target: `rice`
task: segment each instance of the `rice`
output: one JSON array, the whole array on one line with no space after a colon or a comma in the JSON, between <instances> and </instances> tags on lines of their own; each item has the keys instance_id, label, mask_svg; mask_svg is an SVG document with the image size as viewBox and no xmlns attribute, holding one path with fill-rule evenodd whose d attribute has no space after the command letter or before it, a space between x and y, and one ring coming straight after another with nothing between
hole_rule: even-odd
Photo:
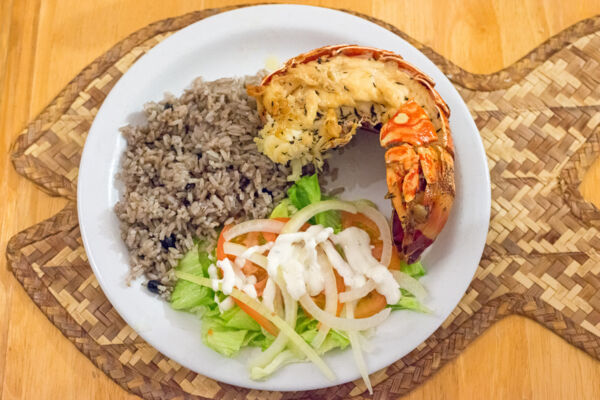
<instances>
[{"instance_id":1,"label":"rice","mask_svg":"<svg viewBox=\"0 0 600 400\"><path fill-rule=\"evenodd\" d=\"M246 95L245 84L257 84L258 76L207 82L198 77L180 98L167 94L162 101L146 103L143 110L148 123L140 126L127 125L121 130L127 142L118 178L124 185L124 194L114 209L120 221L121 235L130 253L131 279L145 274L150 289L168 296L168 292L175 279L173 269L184 254L194 246L194 241L200 239L214 245L219 227L234 220L265 218L276 203L283 198L288 184L286 178L291 172L287 167L274 163L258 151L254 141L260 126L255 100Z\"/></svg>"}]
</instances>

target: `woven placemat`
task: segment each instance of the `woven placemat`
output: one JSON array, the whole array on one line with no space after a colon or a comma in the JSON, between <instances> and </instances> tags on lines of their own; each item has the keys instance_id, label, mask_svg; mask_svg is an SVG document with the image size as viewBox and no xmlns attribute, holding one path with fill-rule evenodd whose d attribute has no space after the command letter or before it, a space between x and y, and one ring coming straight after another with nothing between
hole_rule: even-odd
<instances>
[{"instance_id":1,"label":"woven placemat","mask_svg":"<svg viewBox=\"0 0 600 400\"><path fill-rule=\"evenodd\" d=\"M470 108L486 148L492 180L492 210L489 234L479 269L460 304L437 331L409 355L372 375L377 399L407 393L442 367L494 322L509 314L521 314L536 320L593 357L600 358L600 211L584 201L577 189L584 172L600 149L600 17L582 21L552 38L513 65L495 74L483 75L470 74L388 24L364 15L359 15L408 40L427 55L451 78ZM221 383L195 373L173 362L146 343L121 319L102 292L88 264L80 236L75 205L78 164L89 127L104 98L123 73L144 53L176 30L209 16L232 8L199 11L155 23L132 34L84 69L25 130L13 145L12 158L16 170L48 193L71 200L59 214L16 235L9 241L7 257L15 275L38 306L69 340L123 388L146 398L312 398L368 398L361 381L312 392L257 392Z\"/></svg>"}]
</instances>

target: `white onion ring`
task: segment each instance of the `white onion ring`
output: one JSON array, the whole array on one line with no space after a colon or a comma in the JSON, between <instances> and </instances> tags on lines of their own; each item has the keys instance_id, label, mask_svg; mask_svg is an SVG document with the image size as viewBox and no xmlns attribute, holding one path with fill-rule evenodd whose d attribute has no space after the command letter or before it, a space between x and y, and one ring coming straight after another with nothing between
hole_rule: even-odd
<instances>
[{"instance_id":1,"label":"white onion ring","mask_svg":"<svg viewBox=\"0 0 600 400\"><path fill-rule=\"evenodd\" d=\"M330 210L341 210L355 214L357 211L356 207L351 203L346 202L339 200L325 200L315 203L313 203L303 208L294 215L285 225L281 231L281 233L291 233L299 231L302 226L311 218L315 215Z\"/></svg>"},{"instance_id":2,"label":"white onion ring","mask_svg":"<svg viewBox=\"0 0 600 400\"><path fill-rule=\"evenodd\" d=\"M366 284L361 287L350 290L339 294L339 299L340 303L346 303L361 299L375 289L376 285L374 281L370 280Z\"/></svg>"},{"instance_id":3,"label":"white onion ring","mask_svg":"<svg viewBox=\"0 0 600 400\"><path fill-rule=\"evenodd\" d=\"M230 242L225 242L223 248L224 253L228 255L232 255L237 257L242 256L243 253L249 249L245 246ZM267 258L262 255L254 253L250 255L247 259L257 265L265 269L267 268Z\"/></svg>"},{"instance_id":4,"label":"white onion ring","mask_svg":"<svg viewBox=\"0 0 600 400\"><path fill-rule=\"evenodd\" d=\"M257 219L243 222L233 226L224 233L223 236L226 241L229 241L234 238L241 235L251 232L259 232L280 233L282 229L285 225L285 223L277 220L271 219Z\"/></svg>"},{"instance_id":5,"label":"white onion ring","mask_svg":"<svg viewBox=\"0 0 600 400\"><path fill-rule=\"evenodd\" d=\"M373 207L363 202L360 201L355 203L357 210L371 220L377 225L383 245L380 263L385 266L388 267L391 261L392 251L392 241L391 230L386 218L383 214Z\"/></svg>"},{"instance_id":6,"label":"white onion ring","mask_svg":"<svg viewBox=\"0 0 600 400\"><path fill-rule=\"evenodd\" d=\"M419 281L407 274L400 271L392 271L392 274L402 290L403 289L407 290L413 294L417 300L421 301L427 297L427 291Z\"/></svg>"},{"instance_id":7,"label":"white onion ring","mask_svg":"<svg viewBox=\"0 0 600 400\"><path fill-rule=\"evenodd\" d=\"M305 295L300 298L300 303L304 309L316 319L331 328L344 331L361 331L380 325L389 315L392 309L386 308L369 318L352 319L337 317L326 312L320 309L308 295Z\"/></svg>"},{"instance_id":8,"label":"white onion ring","mask_svg":"<svg viewBox=\"0 0 600 400\"><path fill-rule=\"evenodd\" d=\"M287 344L289 339L287 335L280 331L274 342L263 352L261 353L249 362L248 366L251 370L256 367L263 367L270 363L277 355L283 351ZM282 282L277 282L284 300L285 314L285 322L293 329L295 328L297 316L297 302L288 294L286 289L278 284Z\"/></svg>"}]
</instances>

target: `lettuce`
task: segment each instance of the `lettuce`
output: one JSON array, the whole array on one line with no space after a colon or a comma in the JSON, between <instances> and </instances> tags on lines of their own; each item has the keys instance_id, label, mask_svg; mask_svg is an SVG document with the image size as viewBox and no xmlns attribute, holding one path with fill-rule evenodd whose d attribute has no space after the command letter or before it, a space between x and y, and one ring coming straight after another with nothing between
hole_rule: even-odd
<instances>
[{"instance_id":1,"label":"lettuce","mask_svg":"<svg viewBox=\"0 0 600 400\"><path fill-rule=\"evenodd\" d=\"M270 215L270 218L285 218L289 217L297 211L297 209L291 202L290 198L285 198L274 208Z\"/></svg>"},{"instance_id":2,"label":"lettuce","mask_svg":"<svg viewBox=\"0 0 600 400\"><path fill-rule=\"evenodd\" d=\"M318 202L321 200L321 192L317 174L310 176L304 176L297 181L287 190L288 197L293 205L298 209L301 209L310 204Z\"/></svg>"},{"instance_id":3,"label":"lettuce","mask_svg":"<svg viewBox=\"0 0 600 400\"><path fill-rule=\"evenodd\" d=\"M255 321L239 307L235 306L222 314L218 313L215 315L205 315L202 320L202 337L203 341L207 346L220 353L228 357L231 357L238 353L241 348L245 346L253 346L260 347L264 349L270 345L274 339L271 335L263 333L259 324Z\"/></svg>"},{"instance_id":4,"label":"lettuce","mask_svg":"<svg viewBox=\"0 0 600 400\"><path fill-rule=\"evenodd\" d=\"M212 323L204 319L202 320L202 340L207 346L220 353L228 357L234 356L240 350L244 343L244 340L248 332L247 330L220 329Z\"/></svg>"},{"instance_id":5,"label":"lettuce","mask_svg":"<svg viewBox=\"0 0 600 400\"><path fill-rule=\"evenodd\" d=\"M402 260L401 265L401 271L409 275L414 278L418 279L418 278L423 276L427 273L426 272L422 264L418 261L412 264L408 264Z\"/></svg>"},{"instance_id":6,"label":"lettuce","mask_svg":"<svg viewBox=\"0 0 600 400\"><path fill-rule=\"evenodd\" d=\"M296 331L309 345L313 341L318 332L318 321L309 317L300 306L298 314L296 326ZM344 334L331 328L323 343L317 351L318 354L321 355L335 348L344 349L350 344L348 337Z\"/></svg>"},{"instance_id":7,"label":"lettuce","mask_svg":"<svg viewBox=\"0 0 600 400\"><path fill-rule=\"evenodd\" d=\"M272 212L271 218L284 217L289 217L296 211L301 209L309 205L326 199L328 197L322 195L317 174L305 176L296 181L287 191L288 197L281 202ZM342 229L341 218L341 214L337 211L332 210L318 214L309 221L312 224L319 224L323 226L333 228L336 234Z\"/></svg>"},{"instance_id":8,"label":"lettuce","mask_svg":"<svg viewBox=\"0 0 600 400\"><path fill-rule=\"evenodd\" d=\"M202 321L201 336L203 341L207 346L224 355L230 357L236 354L243 346L255 346L264 349L268 347L274 339L271 335L262 332L260 325L237 305L221 314L215 299L215 294L221 302L225 297L221 294L216 294L212 289L180 279L176 282L171 297L170 304L173 309L195 313L200 316ZM208 268L213 262L206 251L201 250L198 244L180 260L176 270L203 277L208 277Z\"/></svg>"},{"instance_id":9,"label":"lettuce","mask_svg":"<svg viewBox=\"0 0 600 400\"><path fill-rule=\"evenodd\" d=\"M214 298L214 292L209 288L199 286L187 281L182 280L178 280L171 295L171 307L176 310L189 311L193 311L198 308L207 309L217 307ZM178 270L199 276L208 276L208 268L212 263L207 252L199 250L198 244L180 260L177 269Z\"/></svg>"},{"instance_id":10,"label":"lettuce","mask_svg":"<svg viewBox=\"0 0 600 400\"><path fill-rule=\"evenodd\" d=\"M432 311L418 300L414 296L412 293L404 289L400 289L402 294L402 296L397 304L391 305L386 306L394 311L397 310L410 310L418 312L430 314Z\"/></svg>"}]
</instances>

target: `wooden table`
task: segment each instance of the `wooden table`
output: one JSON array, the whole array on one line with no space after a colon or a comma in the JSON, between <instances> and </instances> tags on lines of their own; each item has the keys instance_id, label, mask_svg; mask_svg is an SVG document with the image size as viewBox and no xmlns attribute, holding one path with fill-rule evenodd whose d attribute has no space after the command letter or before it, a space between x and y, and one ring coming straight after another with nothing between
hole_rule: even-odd
<instances>
[{"instance_id":1,"label":"wooden table","mask_svg":"<svg viewBox=\"0 0 600 400\"><path fill-rule=\"evenodd\" d=\"M24 125L41 110L78 71L125 36L153 21L199 9L235 4L236 1L193 1L107 0L100 2L72 0L0 0L0 197L2 201L0 223L0 248L5 249L8 239L17 232L52 215L62 208L65 200L49 197L14 172L8 157L10 145ZM391 23L469 71L480 73L492 72L510 64L552 35L580 20L600 13L599 0L580 0L576 6L571 2L522 0L508 1L468 1L449 7L434 1L366 0L330 1L300 1L307 4L346 8L369 14ZM505 398L600 398L600 363L530 320L512 316L495 325L458 357L430 380L408 395L406 399ZM2 256L0 268L0 399L42 399L133 398L99 370L54 328L28 297L6 267ZM600 192L595 186L600 169L599 162L587 187L588 195L597 199Z\"/></svg>"}]
</instances>

